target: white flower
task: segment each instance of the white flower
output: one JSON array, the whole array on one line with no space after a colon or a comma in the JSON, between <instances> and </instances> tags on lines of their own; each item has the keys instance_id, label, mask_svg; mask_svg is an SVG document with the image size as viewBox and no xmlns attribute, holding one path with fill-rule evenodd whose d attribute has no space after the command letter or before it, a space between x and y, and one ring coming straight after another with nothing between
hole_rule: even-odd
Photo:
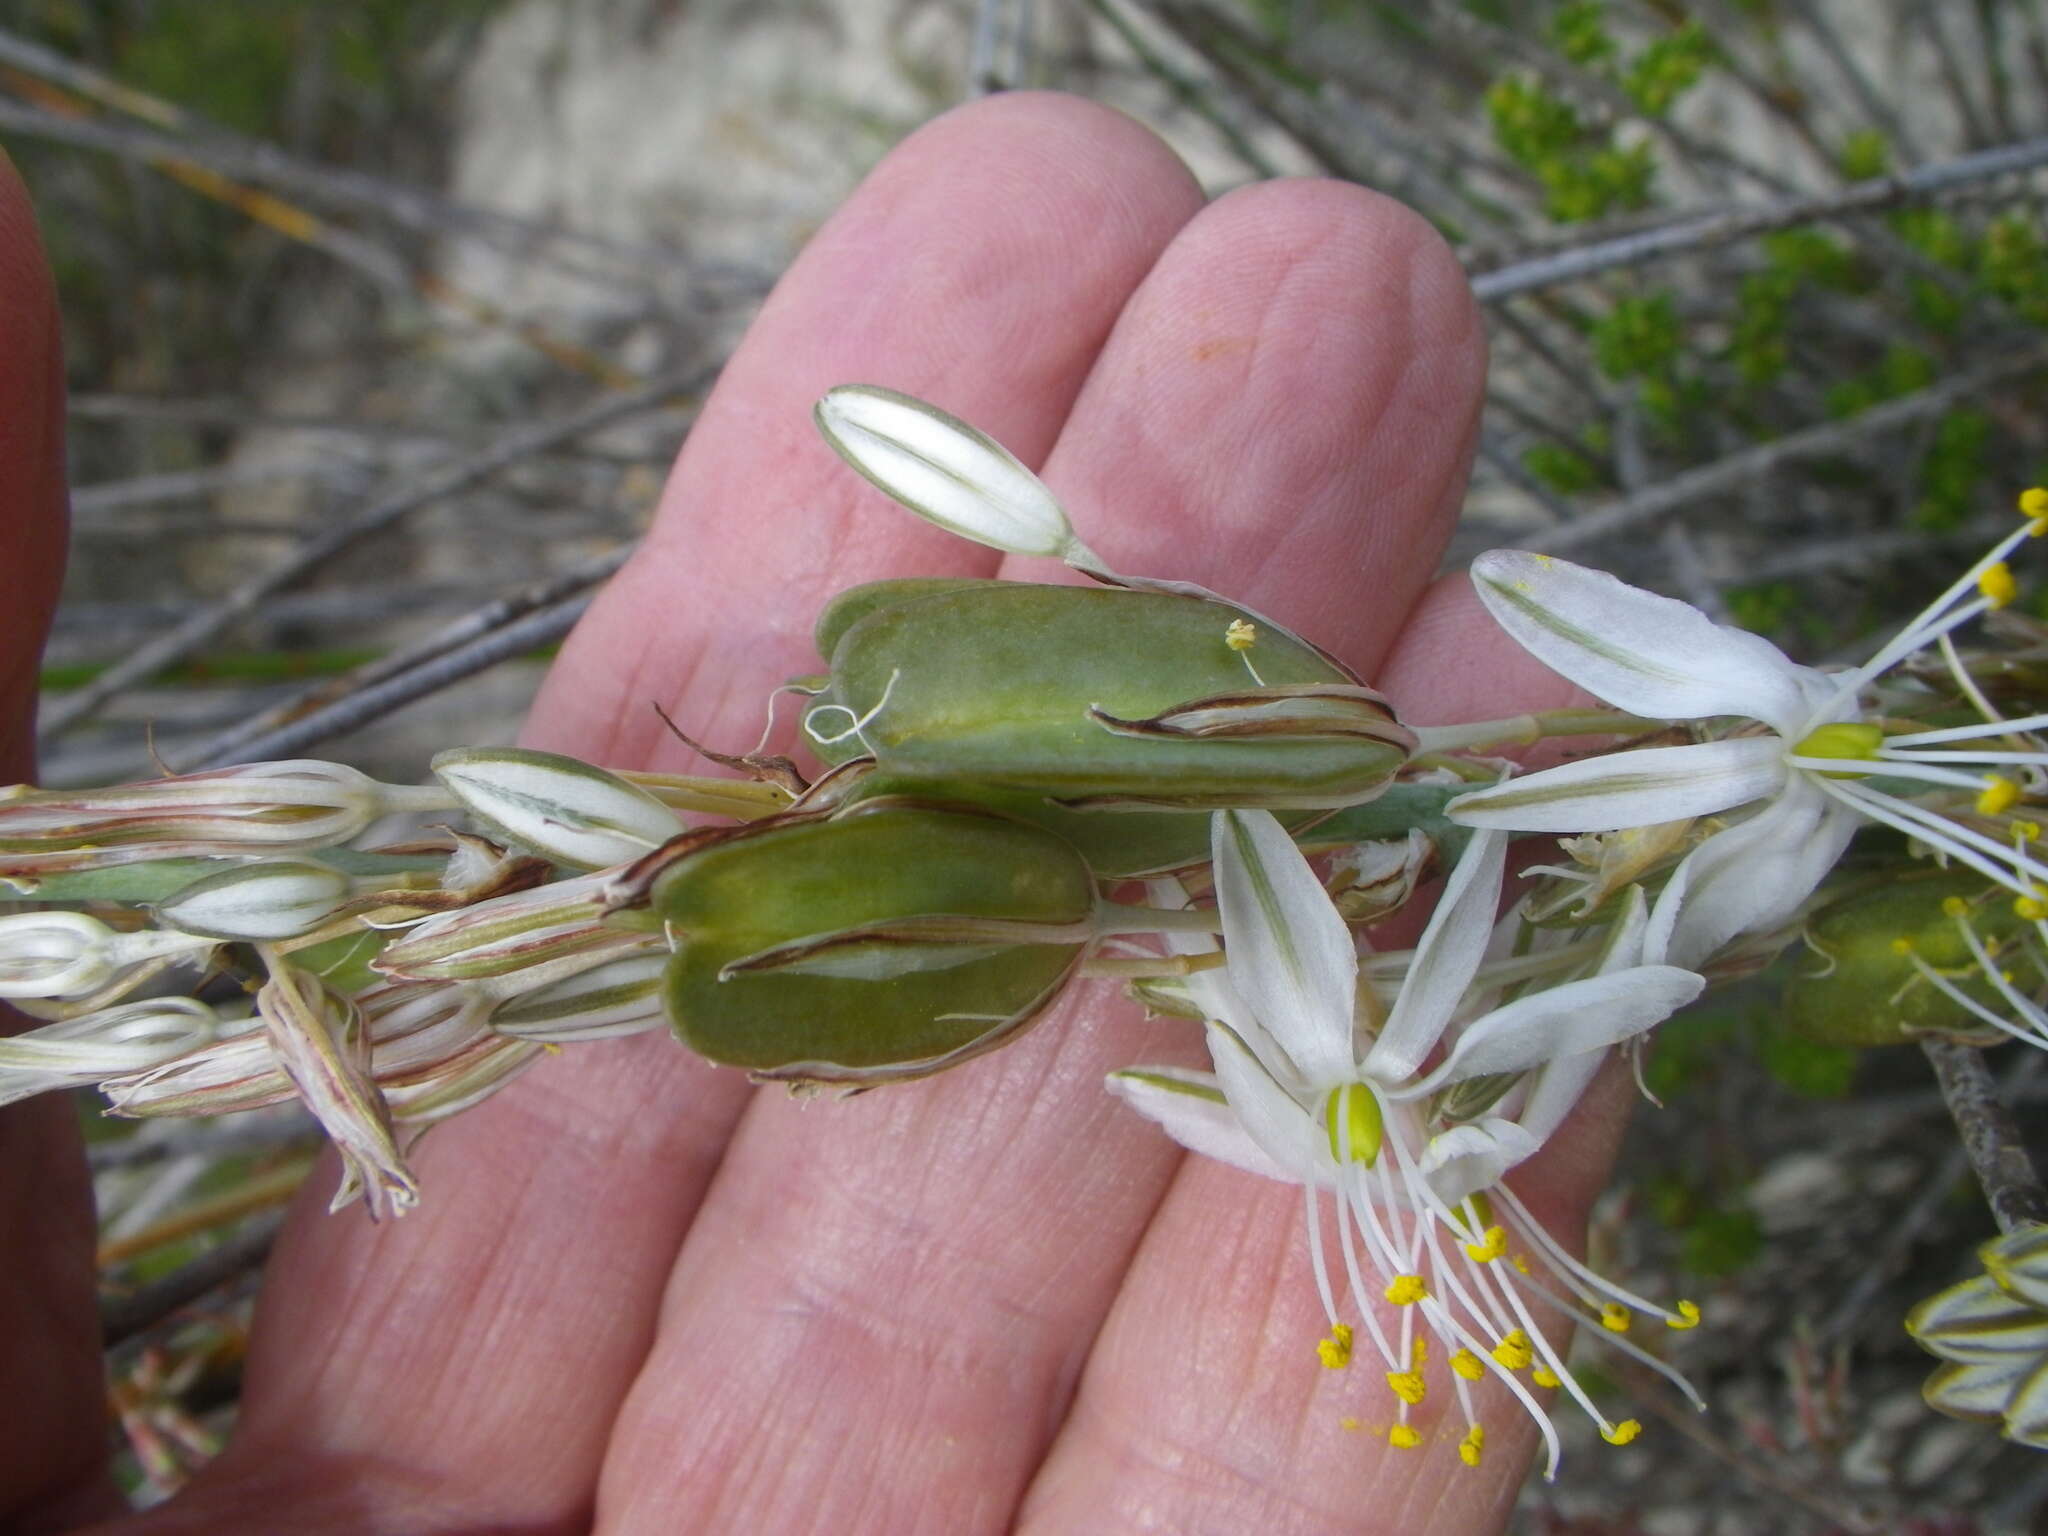
<instances>
[{"instance_id":1,"label":"white flower","mask_svg":"<svg viewBox=\"0 0 2048 1536\"><path fill-rule=\"evenodd\" d=\"M1506 1383L1543 1429L1555 1472L1556 1432L1517 1370L1537 1367L1536 1385L1565 1386L1617 1444L1634 1436L1633 1422L1611 1423L1576 1384L1535 1316L1535 1306L1624 1329L1631 1306L1690 1327L1697 1309L1669 1312L1613 1287L1570 1257L1498 1179L1537 1148L1563 1118L1610 1044L1637 1035L1698 995L1702 978L1670 966L1635 964L1643 927L1640 905L1591 975L1493 1006L1481 970L1495 929L1506 837L1484 831L1473 837L1391 1001L1358 983L1359 963L1350 935L1308 863L1277 822L1265 812L1221 812L1215 819L1214 867L1226 945L1226 973L1194 972L1186 989L1206 1014L1214 1074L1148 1067L1112 1075L1110 1087L1193 1150L1305 1188L1310 1252L1332 1334L1320 1347L1326 1365L1349 1362L1353 1330L1341 1317L1322 1238L1320 1190L1332 1191L1349 1300L1380 1356L1398 1405L1391 1443L1419 1444L1408 1413L1428 1392L1426 1334L1439 1340L1468 1427L1460 1455L1476 1464L1484 1439L1469 1385L1490 1374ZM1578 1300L1584 1312L1523 1272L1526 1265ZM1584 968L1590 945L1563 961ZM1396 1307L1392 1321L1381 1318L1378 1298ZM1471 1117L1450 1113L1468 1095ZM1202 941L1175 935L1183 951Z\"/></svg>"},{"instance_id":2,"label":"white flower","mask_svg":"<svg viewBox=\"0 0 2048 1536\"><path fill-rule=\"evenodd\" d=\"M2000 815L2028 791L2048 787L2048 750L2010 738L2048 724L2048 715L2001 722L1953 662L1960 685L1987 718L1982 724L1896 734L1865 716L1863 690L1884 671L2013 595L2004 555L2047 524L2036 519L2000 543L1863 666L1834 676L1797 664L1756 635L1716 624L1686 604L1628 586L1606 573L1519 551L1492 551L1473 563L1474 586L1494 617L1518 643L1558 673L1619 708L1657 719L1747 717L1767 729L1694 744L1619 752L1581 760L1459 797L1446 807L1451 818L1469 826L1566 834L1616 830L1758 807L1752 814L1705 839L1678 865L1653 909L1649 954L1696 967L1738 934L1775 929L1793 916L1867 820L1893 827L2035 901L2048 869L2011 839L2002 841L1939 807L1881 789L1869 775L1928 786L1982 818Z\"/></svg>"}]
</instances>

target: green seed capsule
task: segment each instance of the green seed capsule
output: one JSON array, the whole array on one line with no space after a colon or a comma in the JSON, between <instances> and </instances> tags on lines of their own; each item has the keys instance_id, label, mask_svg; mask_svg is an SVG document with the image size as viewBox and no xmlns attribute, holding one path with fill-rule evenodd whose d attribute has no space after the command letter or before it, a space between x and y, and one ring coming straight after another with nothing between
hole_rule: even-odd
<instances>
[{"instance_id":1,"label":"green seed capsule","mask_svg":"<svg viewBox=\"0 0 2048 1536\"><path fill-rule=\"evenodd\" d=\"M678 1038L707 1059L770 1078L869 1084L933 1072L1003 1043L1049 1003L1079 963L1091 937L1096 889L1087 867L1071 847L1040 829L993 814L870 800L833 817L761 822L706 841L700 836L652 882L652 909L675 945L665 980L665 1004Z\"/></svg>"},{"instance_id":2,"label":"green seed capsule","mask_svg":"<svg viewBox=\"0 0 2048 1536\"><path fill-rule=\"evenodd\" d=\"M1805 937L1813 956L1784 989L1787 1025L1807 1038L1835 1045L1868 1046L1903 1043L1929 1032L1980 1035L1991 1028L1926 975L1929 969L1965 996L1998 1014L2008 1011L1965 934L1965 925L1995 964L2020 962L2024 990L2033 972L2011 944L2029 925L2014 912L2010 895L1968 870L1926 872L1859 885L1808 920Z\"/></svg>"},{"instance_id":3,"label":"green seed capsule","mask_svg":"<svg viewBox=\"0 0 2048 1536\"><path fill-rule=\"evenodd\" d=\"M842 595L819 622L819 641L830 646L830 685L806 714L806 732L829 761L865 753L877 760L862 794L909 794L993 804L1059 831L1105 876L1165 868L1201 857L1208 831L1204 811L1223 806L1307 810L1354 804L1381 791L1414 745L1385 702L1316 650L1224 603L1166 593L949 580L864 586Z\"/></svg>"}]
</instances>

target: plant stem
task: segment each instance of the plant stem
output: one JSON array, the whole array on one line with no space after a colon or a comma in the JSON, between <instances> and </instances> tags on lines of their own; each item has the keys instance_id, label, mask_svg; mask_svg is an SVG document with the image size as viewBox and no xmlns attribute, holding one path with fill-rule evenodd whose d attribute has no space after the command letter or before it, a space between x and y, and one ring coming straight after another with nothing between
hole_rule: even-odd
<instances>
[{"instance_id":1,"label":"plant stem","mask_svg":"<svg viewBox=\"0 0 2048 1536\"><path fill-rule=\"evenodd\" d=\"M2048 1222L2048 1193L2027 1152L2015 1120L2001 1099L1979 1049L1947 1040L1923 1040L1922 1049L1931 1064L1966 1153L2002 1233L2030 1224Z\"/></svg>"}]
</instances>

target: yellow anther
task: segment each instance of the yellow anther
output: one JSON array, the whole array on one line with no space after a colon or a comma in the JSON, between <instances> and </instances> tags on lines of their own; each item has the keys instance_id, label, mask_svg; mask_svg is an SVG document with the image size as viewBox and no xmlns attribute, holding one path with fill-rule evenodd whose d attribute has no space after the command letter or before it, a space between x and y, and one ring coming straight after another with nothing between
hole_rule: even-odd
<instances>
[{"instance_id":1,"label":"yellow anther","mask_svg":"<svg viewBox=\"0 0 2048 1536\"><path fill-rule=\"evenodd\" d=\"M1426 1384L1419 1371L1391 1372L1386 1374L1387 1383L1397 1397L1411 1406L1420 1404L1426 1396Z\"/></svg>"},{"instance_id":2,"label":"yellow anther","mask_svg":"<svg viewBox=\"0 0 2048 1536\"><path fill-rule=\"evenodd\" d=\"M1642 1428L1638 1420L1627 1419L1611 1425L1602 1424L1601 1431L1603 1439L1610 1443L1618 1446L1630 1444L1640 1433Z\"/></svg>"},{"instance_id":3,"label":"yellow anther","mask_svg":"<svg viewBox=\"0 0 2048 1536\"><path fill-rule=\"evenodd\" d=\"M1347 1415L1339 1420L1339 1428L1349 1432L1356 1432L1362 1427L1361 1422L1357 1417Z\"/></svg>"},{"instance_id":4,"label":"yellow anther","mask_svg":"<svg viewBox=\"0 0 2048 1536\"><path fill-rule=\"evenodd\" d=\"M1978 578L1978 588L1993 609L2001 608L2011 603L2017 595L2017 586L2009 566L2001 560L1989 566Z\"/></svg>"},{"instance_id":5,"label":"yellow anther","mask_svg":"<svg viewBox=\"0 0 2048 1536\"><path fill-rule=\"evenodd\" d=\"M1420 1445L1420 1436L1414 1428L1405 1424L1395 1424L1389 1429L1388 1438L1390 1445L1403 1449L1413 1449Z\"/></svg>"},{"instance_id":6,"label":"yellow anther","mask_svg":"<svg viewBox=\"0 0 2048 1536\"><path fill-rule=\"evenodd\" d=\"M2034 894L2017 897L2012 904L2014 912L2024 920L2039 921L2048 917L2048 895L2035 886Z\"/></svg>"},{"instance_id":7,"label":"yellow anther","mask_svg":"<svg viewBox=\"0 0 2048 1536\"><path fill-rule=\"evenodd\" d=\"M1511 1266L1519 1273L1526 1276L1532 1273L1526 1254L1513 1254L1510 1259Z\"/></svg>"},{"instance_id":8,"label":"yellow anther","mask_svg":"<svg viewBox=\"0 0 2048 1536\"><path fill-rule=\"evenodd\" d=\"M1889 944L1890 951L1895 955L1903 957L1913 953L1915 948L1912 938L1905 936L1893 937Z\"/></svg>"},{"instance_id":9,"label":"yellow anther","mask_svg":"<svg viewBox=\"0 0 2048 1536\"><path fill-rule=\"evenodd\" d=\"M1422 1299L1428 1294L1426 1284L1421 1276L1410 1274L1398 1275L1388 1284L1383 1293L1387 1301L1398 1306L1410 1305Z\"/></svg>"},{"instance_id":10,"label":"yellow anther","mask_svg":"<svg viewBox=\"0 0 2048 1536\"><path fill-rule=\"evenodd\" d=\"M1513 1329L1491 1351L1492 1357L1505 1368L1512 1371L1528 1367L1534 1359L1534 1352L1528 1335L1522 1329Z\"/></svg>"},{"instance_id":11,"label":"yellow anther","mask_svg":"<svg viewBox=\"0 0 2048 1536\"><path fill-rule=\"evenodd\" d=\"M1507 1238L1504 1228L1498 1224L1485 1229L1480 1243L1463 1245L1469 1256L1479 1262L1491 1262L1504 1256L1507 1251Z\"/></svg>"},{"instance_id":12,"label":"yellow anther","mask_svg":"<svg viewBox=\"0 0 2048 1536\"><path fill-rule=\"evenodd\" d=\"M1242 652L1248 650L1256 643L1258 637L1256 625L1243 619L1237 619L1230 623L1225 632L1225 644L1234 651Z\"/></svg>"},{"instance_id":13,"label":"yellow anther","mask_svg":"<svg viewBox=\"0 0 2048 1536\"><path fill-rule=\"evenodd\" d=\"M1612 1332L1623 1333L1629 1329L1632 1321L1632 1314L1626 1306L1615 1302L1608 1302L1601 1307L1601 1322L1603 1327Z\"/></svg>"},{"instance_id":14,"label":"yellow anther","mask_svg":"<svg viewBox=\"0 0 2048 1536\"><path fill-rule=\"evenodd\" d=\"M1460 1348L1450 1358L1451 1369L1458 1375L1468 1380L1481 1380L1485 1373L1484 1367L1478 1356L1468 1349Z\"/></svg>"},{"instance_id":15,"label":"yellow anther","mask_svg":"<svg viewBox=\"0 0 2048 1536\"><path fill-rule=\"evenodd\" d=\"M1410 1352L1410 1363L1411 1369L1419 1370L1427 1363L1429 1356L1427 1340L1418 1333L1411 1341Z\"/></svg>"},{"instance_id":16,"label":"yellow anther","mask_svg":"<svg viewBox=\"0 0 2048 1536\"><path fill-rule=\"evenodd\" d=\"M1346 1157L1370 1167L1376 1162L1384 1137L1383 1114L1378 1099L1370 1088L1360 1083L1350 1083L1332 1089L1326 1099L1325 1116L1331 1157L1341 1163Z\"/></svg>"},{"instance_id":17,"label":"yellow anther","mask_svg":"<svg viewBox=\"0 0 2048 1536\"><path fill-rule=\"evenodd\" d=\"M2048 517L2048 490L2041 487L2031 487L2022 491L2018 498L2018 507L2021 513L2031 519L2040 520Z\"/></svg>"},{"instance_id":18,"label":"yellow anther","mask_svg":"<svg viewBox=\"0 0 2048 1536\"><path fill-rule=\"evenodd\" d=\"M1968 917L1970 905L1966 899L1959 896L1951 895L1942 900L1941 909L1945 916L1958 919Z\"/></svg>"},{"instance_id":19,"label":"yellow anther","mask_svg":"<svg viewBox=\"0 0 2048 1536\"><path fill-rule=\"evenodd\" d=\"M2010 824L2009 834L2017 844L2038 840L2042 830L2039 824L2028 820L2017 820Z\"/></svg>"},{"instance_id":20,"label":"yellow anther","mask_svg":"<svg viewBox=\"0 0 2048 1536\"><path fill-rule=\"evenodd\" d=\"M1667 1327L1677 1330L1691 1329L1701 1322L1701 1313L1697 1304L1689 1300L1679 1300L1676 1304L1676 1316L1664 1319Z\"/></svg>"},{"instance_id":21,"label":"yellow anther","mask_svg":"<svg viewBox=\"0 0 2048 1536\"><path fill-rule=\"evenodd\" d=\"M1561 1385L1561 1379L1546 1366L1538 1366L1531 1373L1532 1383L1541 1388L1554 1389Z\"/></svg>"},{"instance_id":22,"label":"yellow anther","mask_svg":"<svg viewBox=\"0 0 2048 1536\"><path fill-rule=\"evenodd\" d=\"M1353 1351L1353 1329L1348 1325L1339 1322L1332 1325L1330 1336L1318 1342L1317 1351L1321 1363L1328 1369L1342 1369L1350 1363Z\"/></svg>"},{"instance_id":23,"label":"yellow anther","mask_svg":"<svg viewBox=\"0 0 2048 1536\"><path fill-rule=\"evenodd\" d=\"M1992 816L2002 814L2021 799L2021 787L2012 780L2001 775L1994 774L1985 777L1982 790L1975 801L1975 809L1979 815Z\"/></svg>"},{"instance_id":24,"label":"yellow anther","mask_svg":"<svg viewBox=\"0 0 2048 1536\"><path fill-rule=\"evenodd\" d=\"M544 1041L540 1043L544 1051L551 1056L559 1056L563 1054L562 1047L557 1043Z\"/></svg>"},{"instance_id":25,"label":"yellow anther","mask_svg":"<svg viewBox=\"0 0 2048 1536\"><path fill-rule=\"evenodd\" d=\"M1470 1426L1467 1434L1459 1445L1459 1454L1462 1461L1468 1466L1477 1467L1480 1462L1484 1444L1484 1431L1481 1425L1475 1423Z\"/></svg>"}]
</instances>

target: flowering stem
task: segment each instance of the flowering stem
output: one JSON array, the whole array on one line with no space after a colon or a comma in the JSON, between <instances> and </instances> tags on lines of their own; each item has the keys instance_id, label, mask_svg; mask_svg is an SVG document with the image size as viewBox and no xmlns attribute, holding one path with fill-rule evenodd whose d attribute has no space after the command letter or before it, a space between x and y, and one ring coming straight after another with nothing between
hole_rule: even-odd
<instances>
[{"instance_id":1,"label":"flowering stem","mask_svg":"<svg viewBox=\"0 0 2048 1536\"><path fill-rule=\"evenodd\" d=\"M1932 1065L1945 1102L1957 1126L1960 1139L2002 1233L2030 1224L2048 1222L2048 1190L2033 1166L2012 1115L1997 1094L1996 1087L1979 1049L1947 1040L1926 1039L1921 1048Z\"/></svg>"},{"instance_id":2,"label":"flowering stem","mask_svg":"<svg viewBox=\"0 0 2048 1536\"><path fill-rule=\"evenodd\" d=\"M1129 933L1193 932L1214 934L1223 931L1219 911L1209 908L1169 909L1102 901L1096 907L1094 932L1098 937Z\"/></svg>"},{"instance_id":3,"label":"flowering stem","mask_svg":"<svg viewBox=\"0 0 2048 1536\"><path fill-rule=\"evenodd\" d=\"M1510 745L1529 745L1548 737L1587 735L1640 734L1661 729L1668 723L1614 710L1574 708L1550 710L1492 720L1453 725L1415 727L1419 753L1467 751Z\"/></svg>"},{"instance_id":4,"label":"flowering stem","mask_svg":"<svg viewBox=\"0 0 2048 1536\"><path fill-rule=\"evenodd\" d=\"M461 801L441 785L397 785L380 783L376 788L381 813L454 811L461 808Z\"/></svg>"},{"instance_id":5,"label":"flowering stem","mask_svg":"<svg viewBox=\"0 0 2048 1536\"><path fill-rule=\"evenodd\" d=\"M1220 968L1225 962L1222 950L1199 953L1127 958L1091 957L1083 961L1078 974L1086 977L1134 979L1191 975L1201 971Z\"/></svg>"}]
</instances>

